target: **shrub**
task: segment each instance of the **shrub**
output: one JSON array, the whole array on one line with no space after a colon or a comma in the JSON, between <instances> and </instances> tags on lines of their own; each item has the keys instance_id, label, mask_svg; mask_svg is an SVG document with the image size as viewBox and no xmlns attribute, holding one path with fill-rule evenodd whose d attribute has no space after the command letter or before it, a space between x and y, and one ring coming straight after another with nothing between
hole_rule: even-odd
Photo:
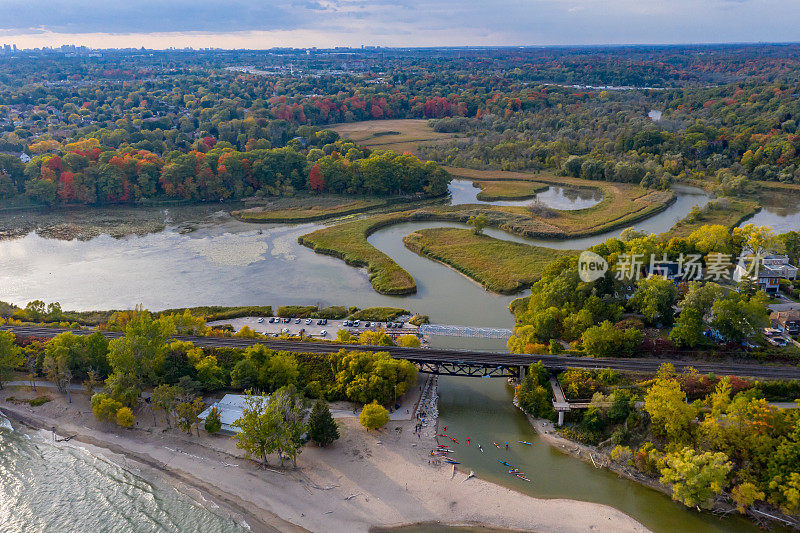
<instances>
[{"instance_id":1,"label":"shrub","mask_svg":"<svg viewBox=\"0 0 800 533\"><path fill-rule=\"evenodd\" d=\"M408 315L411 313L403 308L389 307L371 307L356 312L350 315L350 318L354 320L362 320L383 322L392 321L403 315Z\"/></svg>"},{"instance_id":2,"label":"shrub","mask_svg":"<svg viewBox=\"0 0 800 533\"><path fill-rule=\"evenodd\" d=\"M360 423L368 430L378 429L381 428L387 424L389 420L389 412L383 407L373 400L373 402L364 406L359 416Z\"/></svg>"},{"instance_id":3,"label":"shrub","mask_svg":"<svg viewBox=\"0 0 800 533\"><path fill-rule=\"evenodd\" d=\"M117 424L121 427L127 428L131 427L135 423L135 419L134 415L129 407L122 407L116 411L116 420Z\"/></svg>"},{"instance_id":4,"label":"shrub","mask_svg":"<svg viewBox=\"0 0 800 533\"><path fill-rule=\"evenodd\" d=\"M115 422L117 413L123 406L121 403L113 399L102 393L98 393L92 396L91 401L92 410L97 419L104 422Z\"/></svg>"},{"instance_id":5,"label":"shrub","mask_svg":"<svg viewBox=\"0 0 800 533\"><path fill-rule=\"evenodd\" d=\"M403 347L408 347L413 348L421 346L421 342L419 338L414 335L407 334L399 336L396 340L396 345Z\"/></svg>"},{"instance_id":6,"label":"shrub","mask_svg":"<svg viewBox=\"0 0 800 533\"><path fill-rule=\"evenodd\" d=\"M290 305L288 306L280 306L277 310L277 316L288 318L307 318L316 315L317 311L317 306L310 306Z\"/></svg>"},{"instance_id":7,"label":"shrub","mask_svg":"<svg viewBox=\"0 0 800 533\"><path fill-rule=\"evenodd\" d=\"M627 464L632 460L633 453L630 447L617 445L612 450L610 454L612 461L623 464Z\"/></svg>"},{"instance_id":8,"label":"shrub","mask_svg":"<svg viewBox=\"0 0 800 533\"><path fill-rule=\"evenodd\" d=\"M409 323L415 326L419 326L430 323L429 315L414 315L409 319Z\"/></svg>"},{"instance_id":9,"label":"shrub","mask_svg":"<svg viewBox=\"0 0 800 533\"><path fill-rule=\"evenodd\" d=\"M37 407L51 401L52 399L51 397L42 395L44 396L38 396L28 401L29 405L33 407Z\"/></svg>"},{"instance_id":10,"label":"shrub","mask_svg":"<svg viewBox=\"0 0 800 533\"><path fill-rule=\"evenodd\" d=\"M220 412L218 407L214 406L211 409L206 419L204 424L204 428L208 433L213 435L221 430L221 421Z\"/></svg>"}]
</instances>

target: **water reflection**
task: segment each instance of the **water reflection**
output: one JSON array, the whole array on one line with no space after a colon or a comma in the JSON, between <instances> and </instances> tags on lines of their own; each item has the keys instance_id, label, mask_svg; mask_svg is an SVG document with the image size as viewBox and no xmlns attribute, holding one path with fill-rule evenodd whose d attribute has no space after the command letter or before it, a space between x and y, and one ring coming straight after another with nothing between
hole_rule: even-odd
<instances>
[{"instance_id":1,"label":"water reflection","mask_svg":"<svg viewBox=\"0 0 800 533\"><path fill-rule=\"evenodd\" d=\"M552 186L546 190L536 194L534 199L511 200L505 201L484 201L476 198L482 189L474 186L472 180L459 180L455 179L450 182L449 189L451 198L450 205L477 204L482 204L498 206L527 206L536 200L551 208L562 210L575 210L588 208L599 203L603 197L600 189L588 188Z\"/></svg>"},{"instance_id":2,"label":"water reflection","mask_svg":"<svg viewBox=\"0 0 800 533\"><path fill-rule=\"evenodd\" d=\"M744 221L740 225L753 224L757 226L768 226L772 228L774 233L778 234L790 231L796 231L800 230L800 198L798 194L791 195L789 194L782 195L768 194L758 198L763 207L758 213Z\"/></svg>"},{"instance_id":3,"label":"water reflection","mask_svg":"<svg viewBox=\"0 0 800 533\"><path fill-rule=\"evenodd\" d=\"M610 505L630 515L655 532L689 531L701 533L740 531L753 533L758 529L752 524L740 518L719 519L708 513L702 514L688 510L665 495L619 477L610 471L597 469L591 465L561 453L538 437L526 418L511 402L513 392L502 379L488 379L440 377L439 427L447 427L447 433L464 444L468 436L472 445L455 445L457 460L462 462L462 469L475 471L478 477L536 497L576 499ZM508 462L526 473L532 481L528 483L507 474L507 469L498 463L498 459ZM532 446L518 444L519 439L531 442ZM492 441L498 442L502 449L493 446ZM509 442L509 452L505 451L505 442ZM484 449L482 453L476 446L480 443Z\"/></svg>"}]
</instances>

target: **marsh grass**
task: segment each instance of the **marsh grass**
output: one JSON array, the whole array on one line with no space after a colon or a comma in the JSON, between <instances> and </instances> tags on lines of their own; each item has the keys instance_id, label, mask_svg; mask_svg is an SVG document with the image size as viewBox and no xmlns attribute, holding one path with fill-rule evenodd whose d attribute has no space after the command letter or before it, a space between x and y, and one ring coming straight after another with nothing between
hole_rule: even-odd
<instances>
[{"instance_id":1,"label":"marsh grass","mask_svg":"<svg viewBox=\"0 0 800 533\"><path fill-rule=\"evenodd\" d=\"M419 254L446 264L470 277L491 291L504 294L512 294L530 286L538 279L546 266L553 261L565 255L576 255L578 251L553 249L502 240L480 234L476 235L471 230L454 228L434 228L419 230L405 237L404 242L407 248Z\"/></svg>"}]
</instances>

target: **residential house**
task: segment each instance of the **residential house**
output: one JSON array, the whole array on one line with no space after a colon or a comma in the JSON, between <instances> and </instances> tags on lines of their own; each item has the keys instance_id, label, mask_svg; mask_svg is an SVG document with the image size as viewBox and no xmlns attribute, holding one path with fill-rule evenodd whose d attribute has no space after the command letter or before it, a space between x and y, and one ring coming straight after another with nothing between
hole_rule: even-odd
<instances>
[{"instance_id":1,"label":"residential house","mask_svg":"<svg viewBox=\"0 0 800 533\"><path fill-rule=\"evenodd\" d=\"M792 336L800 334L800 311L796 310L789 310L787 311L778 311L771 313L770 318L771 322L777 327L786 333Z\"/></svg>"},{"instance_id":2,"label":"residential house","mask_svg":"<svg viewBox=\"0 0 800 533\"><path fill-rule=\"evenodd\" d=\"M788 274L796 277L797 268L788 264L788 259L785 264L778 264L773 266L763 263L754 269L748 269L741 264L737 264L734 269L733 278L733 282L740 282L746 279L751 279L757 282L758 288L770 295L774 295L778 293L781 279L794 279L794 277L787 278Z\"/></svg>"},{"instance_id":3,"label":"residential house","mask_svg":"<svg viewBox=\"0 0 800 533\"><path fill-rule=\"evenodd\" d=\"M774 271L780 272L782 275L782 279L793 280L797 279L798 271L798 267L790 264L788 256L784 255L767 255L762 260L762 264Z\"/></svg>"}]
</instances>

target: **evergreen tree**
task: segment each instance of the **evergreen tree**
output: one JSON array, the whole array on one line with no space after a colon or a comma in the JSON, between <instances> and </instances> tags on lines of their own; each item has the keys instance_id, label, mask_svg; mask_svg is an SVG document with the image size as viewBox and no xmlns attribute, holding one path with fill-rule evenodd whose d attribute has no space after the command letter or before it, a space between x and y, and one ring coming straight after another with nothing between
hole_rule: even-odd
<instances>
[{"instance_id":1,"label":"evergreen tree","mask_svg":"<svg viewBox=\"0 0 800 533\"><path fill-rule=\"evenodd\" d=\"M332 416L326 401L320 399L316 401L309 418L308 437L320 446L324 447L330 444L339 438L338 427Z\"/></svg>"}]
</instances>

